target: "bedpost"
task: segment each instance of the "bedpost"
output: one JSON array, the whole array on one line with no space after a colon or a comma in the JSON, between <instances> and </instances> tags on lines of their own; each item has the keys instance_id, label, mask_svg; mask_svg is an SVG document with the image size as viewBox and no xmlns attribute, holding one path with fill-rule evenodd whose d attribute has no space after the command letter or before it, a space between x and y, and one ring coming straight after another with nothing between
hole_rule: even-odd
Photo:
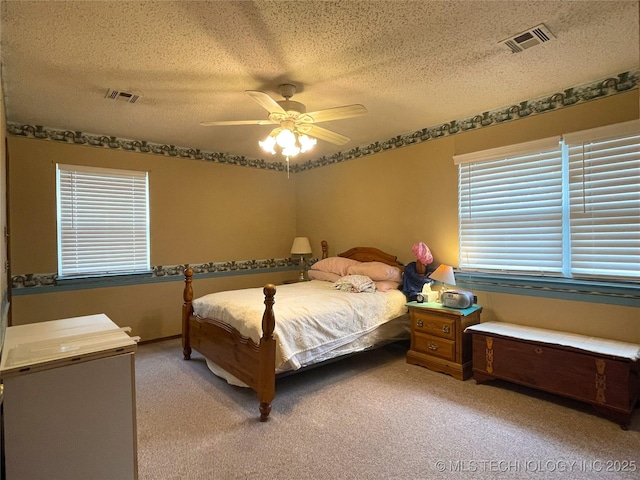
<instances>
[{"instance_id":1,"label":"bedpost","mask_svg":"<svg viewBox=\"0 0 640 480\"><path fill-rule=\"evenodd\" d=\"M322 255L322 259L328 258L328 244L326 240L322 240L324 241L321 241Z\"/></svg>"},{"instance_id":2,"label":"bedpost","mask_svg":"<svg viewBox=\"0 0 640 480\"><path fill-rule=\"evenodd\" d=\"M260 404L260 421L264 422L267 420L271 410L271 403L275 395L275 359L276 343L273 334L275 327L275 319L273 308L275 301L274 297L276 292L276 287L272 284L266 284L263 290L265 297L264 303L265 307L262 322L262 329L263 333L260 342L260 378L258 395Z\"/></svg>"},{"instance_id":3,"label":"bedpost","mask_svg":"<svg viewBox=\"0 0 640 480\"><path fill-rule=\"evenodd\" d=\"M191 350L189 334L189 318L193 312L192 301L193 297L192 280L193 271L190 267L185 270L185 285L183 295L184 304L182 310L182 339L183 355L185 360L189 360L191 355Z\"/></svg>"}]
</instances>

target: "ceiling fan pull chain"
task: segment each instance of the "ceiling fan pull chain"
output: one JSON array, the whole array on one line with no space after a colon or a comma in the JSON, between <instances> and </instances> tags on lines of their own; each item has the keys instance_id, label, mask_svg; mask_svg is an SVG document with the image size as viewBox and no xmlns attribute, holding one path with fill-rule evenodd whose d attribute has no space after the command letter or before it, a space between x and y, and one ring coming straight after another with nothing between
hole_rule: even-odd
<instances>
[{"instance_id":1,"label":"ceiling fan pull chain","mask_svg":"<svg viewBox=\"0 0 640 480\"><path fill-rule=\"evenodd\" d=\"M286 162L287 172L287 176L288 180L290 178L289 165L289 156L286 156Z\"/></svg>"}]
</instances>

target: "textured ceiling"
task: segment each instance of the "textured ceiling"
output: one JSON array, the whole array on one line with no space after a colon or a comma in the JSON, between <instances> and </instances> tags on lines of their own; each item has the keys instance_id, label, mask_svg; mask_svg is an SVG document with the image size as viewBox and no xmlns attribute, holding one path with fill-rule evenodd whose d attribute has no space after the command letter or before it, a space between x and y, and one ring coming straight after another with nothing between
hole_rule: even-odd
<instances>
[{"instance_id":1,"label":"textured ceiling","mask_svg":"<svg viewBox=\"0 0 640 480\"><path fill-rule=\"evenodd\" d=\"M256 144L272 130L270 126L199 126L201 121L263 119L268 114L243 91L261 90L280 100L277 85L287 82L299 87L293 99L305 104L310 111L359 102L369 110L366 116L322 123L321 126L352 138L342 148L320 140L314 151L299 155L296 161L304 161L538 97L639 68L639 1L356 1L334 1L139 1L2 1L1 38L2 73L7 121L241 155L272 160ZM498 42L544 22L557 38L515 55ZM117 89L142 96L135 104L104 99L108 89Z\"/></svg>"}]
</instances>

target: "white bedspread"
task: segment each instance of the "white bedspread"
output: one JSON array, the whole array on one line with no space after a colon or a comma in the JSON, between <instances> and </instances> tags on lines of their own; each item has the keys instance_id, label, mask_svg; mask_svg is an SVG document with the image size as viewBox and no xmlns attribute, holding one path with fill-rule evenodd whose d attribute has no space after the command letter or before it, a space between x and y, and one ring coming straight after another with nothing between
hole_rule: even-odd
<instances>
[{"instance_id":1,"label":"white bedspread","mask_svg":"<svg viewBox=\"0 0 640 480\"><path fill-rule=\"evenodd\" d=\"M277 344L276 357L276 370L288 363L293 370L307 364L310 357L317 355L319 350L329 350L338 348L367 334L386 322L407 313L406 298L400 290L370 293L351 293L334 289L332 282L315 280L293 284L277 286L274 308L276 323L274 335ZM234 327L241 334L258 343L262 333L262 318L264 311L264 298L263 287L214 293L193 300L194 313L203 318L216 318Z\"/></svg>"}]
</instances>

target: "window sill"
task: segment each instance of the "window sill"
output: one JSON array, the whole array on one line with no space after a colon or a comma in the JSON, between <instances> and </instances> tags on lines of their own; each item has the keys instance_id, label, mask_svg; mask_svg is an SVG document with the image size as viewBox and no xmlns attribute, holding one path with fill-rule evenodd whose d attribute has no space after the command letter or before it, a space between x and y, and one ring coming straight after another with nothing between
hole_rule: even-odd
<instances>
[{"instance_id":1,"label":"window sill","mask_svg":"<svg viewBox=\"0 0 640 480\"><path fill-rule=\"evenodd\" d=\"M90 275L80 276L58 277L55 278L55 285L64 286L74 286L81 285L90 287L95 287L123 285L140 283L142 278L149 277L153 274L152 270L133 273L125 273L102 275Z\"/></svg>"},{"instance_id":2,"label":"window sill","mask_svg":"<svg viewBox=\"0 0 640 480\"><path fill-rule=\"evenodd\" d=\"M503 293L544 297L578 301L611 304L636 307L640 307L640 284L579 280L549 277L519 276L490 273L455 271L457 285L464 289Z\"/></svg>"}]
</instances>

